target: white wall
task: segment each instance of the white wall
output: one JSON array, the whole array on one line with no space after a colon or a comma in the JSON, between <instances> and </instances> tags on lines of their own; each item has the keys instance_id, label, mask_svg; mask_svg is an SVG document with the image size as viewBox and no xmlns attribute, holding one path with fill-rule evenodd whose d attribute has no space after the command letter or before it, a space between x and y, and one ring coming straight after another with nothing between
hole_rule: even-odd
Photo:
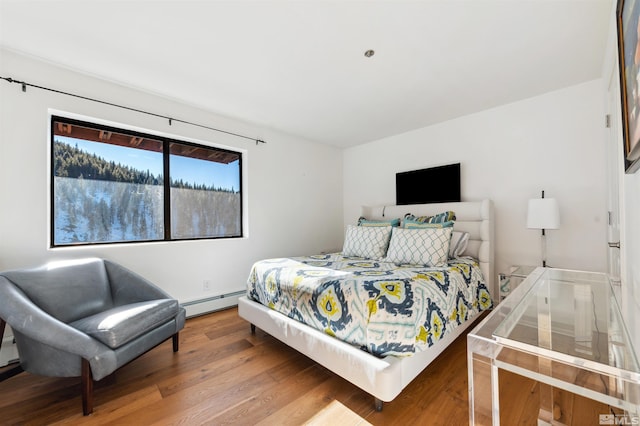
<instances>
[{"instance_id":1,"label":"white wall","mask_svg":"<svg viewBox=\"0 0 640 426\"><path fill-rule=\"evenodd\" d=\"M621 277L622 281L621 298L621 307L623 316L636 351L636 356L640 356L640 171L635 172L637 173L625 175L623 181L622 197L623 197L622 227L624 234L621 239L622 265Z\"/></svg>"},{"instance_id":2,"label":"white wall","mask_svg":"<svg viewBox=\"0 0 640 426\"><path fill-rule=\"evenodd\" d=\"M636 357L640 356L640 171L630 174L624 173L623 155L623 134L619 128L611 141L617 148L618 166L619 172L617 185L620 213L620 275L621 283L619 291L619 302L625 323L635 349ZM603 88L605 93L604 100L605 105L612 103L608 107L616 110L613 116L622 117L621 103L617 100L621 99L619 80L619 67L616 14L616 3L611 6L610 19L609 38L603 64ZM609 81L615 81L614 87L609 88Z\"/></svg>"},{"instance_id":3,"label":"white wall","mask_svg":"<svg viewBox=\"0 0 640 426\"><path fill-rule=\"evenodd\" d=\"M86 256L99 256L119 262L156 283L182 302L243 290L252 263L260 258L309 254L342 247L342 208L341 201L342 185L342 151L267 129L232 120L177 102L57 67L0 49L0 75L108 101L267 140L267 144L256 146L255 142L178 123L169 126L166 120L32 88L23 93L19 85L0 82L0 270L37 265L48 261ZM50 108L111 121L141 128L228 146L247 152L243 166L246 179L248 237L241 239L97 246L80 248L48 249L49 220L48 131L48 112ZM203 292L203 280L211 280L213 287L211 291Z\"/></svg>"},{"instance_id":4,"label":"white wall","mask_svg":"<svg viewBox=\"0 0 640 426\"><path fill-rule=\"evenodd\" d=\"M603 91L600 79L575 86L348 149L344 152L344 224L354 223L360 213L360 205L395 204L395 173L456 162L461 162L462 200L469 201L490 198L494 200L496 213L496 272L508 271L509 265L526 264L538 265L541 258L540 231L526 229L527 199L540 196L540 191L544 189L547 197L555 197L559 202L561 214L561 229L548 231L548 265L557 267L598 271L606 271L606 202Z\"/></svg>"},{"instance_id":5,"label":"white wall","mask_svg":"<svg viewBox=\"0 0 640 426\"><path fill-rule=\"evenodd\" d=\"M621 131L615 140L610 141L618 146L619 169L618 192L620 212L620 288L613 287L617 292L618 301L624 321L637 357L640 356L640 213L640 171L630 174L624 173L623 154L623 141ZM620 99L619 85L615 90L613 99ZM613 71L617 73L617 68L614 63ZM619 104L613 106L619 109ZM622 111L618 111L619 117Z\"/></svg>"}]
</instances>

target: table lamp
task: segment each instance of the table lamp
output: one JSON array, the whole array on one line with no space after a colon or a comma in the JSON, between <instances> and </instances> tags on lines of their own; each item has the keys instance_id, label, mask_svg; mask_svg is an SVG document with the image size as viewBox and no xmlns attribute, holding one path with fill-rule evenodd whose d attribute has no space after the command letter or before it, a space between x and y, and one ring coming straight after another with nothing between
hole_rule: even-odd
<instances>
[{"instance_id":1,"label":"table lamp","mask_svg":"<svg viewBox=\"0 0 640 426\"><path fill-rule=\"evenodd\" d=\"M534 199L530 199L528 205L527 224L527 228L532 229L541 229L542 231L541 237L542 253L542 266L546 268L546 240L545 229L558 229L560 223L558 202L553 198L545 198L543 189L541 198Z\"/></svg>"}]
</instances>

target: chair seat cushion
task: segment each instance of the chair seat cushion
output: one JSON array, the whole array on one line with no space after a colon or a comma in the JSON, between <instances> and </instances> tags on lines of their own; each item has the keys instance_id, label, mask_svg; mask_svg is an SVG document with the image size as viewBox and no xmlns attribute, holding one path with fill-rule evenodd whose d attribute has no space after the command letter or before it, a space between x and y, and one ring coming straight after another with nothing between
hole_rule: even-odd
<instances>
[{"instance_id":1,"label":"chair seat cushion","mask_svg":"<svg viewBox=\"0 0 640 426\"><path fill-rule=\"evenodd\" d=\"M129 342L137 337L175 317L179 311L178 301L174 299L159 299L124 305L107 310L73 322L69 325L87 334L113 349L117 348Z\"/></svg>"}]
</instances>

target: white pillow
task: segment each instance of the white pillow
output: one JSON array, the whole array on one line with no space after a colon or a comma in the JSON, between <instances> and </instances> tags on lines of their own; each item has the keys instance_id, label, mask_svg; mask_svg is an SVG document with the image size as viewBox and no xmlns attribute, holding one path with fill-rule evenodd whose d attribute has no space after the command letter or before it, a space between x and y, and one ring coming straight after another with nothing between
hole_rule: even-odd
<instances>
[{"instance_id":1,"label":"white pillow","mask_svg":"<svg viewBox=\"0 0 640 426\"><path fill-rule=\"evenodd\" d=\"M466 249L469 241L469 233L465 232L453 231L451 237L451 241L449 251L449 258L456 258L462 255Z\"/></svg>"},{"instance_id":2,"label":"white pillow","mask_svg":"<svg viewBox=\"0 0 640 426\"><path fill-rule=\"evenodd\" d=\"M393 228L393 230L387 254L386 261L392 262L398 264L406 264L430 266L444 266L447 264L452 228L431 228L411 229Z\"/></svg>"},{"instance_id":3,"label":"white pillow","mask_svg":"<svg viewBox=\"0 0 640 426\"><path fill-rule=\"evenodd\" d=\"M376 227L371 227L348 225L343 248L342 256L350 256L363 257L373 259L381 259L385 257L387 250L391 233L392 226Z\"/></svg>"}]
</instances>

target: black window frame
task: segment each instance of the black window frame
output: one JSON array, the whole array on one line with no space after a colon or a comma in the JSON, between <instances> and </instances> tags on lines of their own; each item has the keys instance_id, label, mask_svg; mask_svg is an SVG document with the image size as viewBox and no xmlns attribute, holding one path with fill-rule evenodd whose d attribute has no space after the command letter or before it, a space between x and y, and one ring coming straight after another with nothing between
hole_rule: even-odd
<instances>
[{"instance_id":1,"label":"black window frame","mask_svg":"<svg viewBox=\"0 0 640 426\"><path fill-rule=\"evenodd\" d=\"M62 248L86 246L124 244L135 244L161 242L213 240L244 238L244 214L243 193L244 189L243 160L243 152L215 146L202 144L151 133L147 133L113 126L105 125L58 115L50 115L50 140L49 144L50 160L50 215L49 219L50 231L50 248ZM54 127L57 123L68 124L72 126L88 127L96 130L124 134L139 138L147 138L162 142L163 168L163 218L164 234L162 239L132 240L108 241L98 241L55 244L55 168L54 145L56 135ZM172 143L188 146L197 149L213 150L232 155L237 155L238 159L239 185L239 235L178 238L173 238L171 234L171 200L170 147Z\"/></svg>"}]
</instances>

